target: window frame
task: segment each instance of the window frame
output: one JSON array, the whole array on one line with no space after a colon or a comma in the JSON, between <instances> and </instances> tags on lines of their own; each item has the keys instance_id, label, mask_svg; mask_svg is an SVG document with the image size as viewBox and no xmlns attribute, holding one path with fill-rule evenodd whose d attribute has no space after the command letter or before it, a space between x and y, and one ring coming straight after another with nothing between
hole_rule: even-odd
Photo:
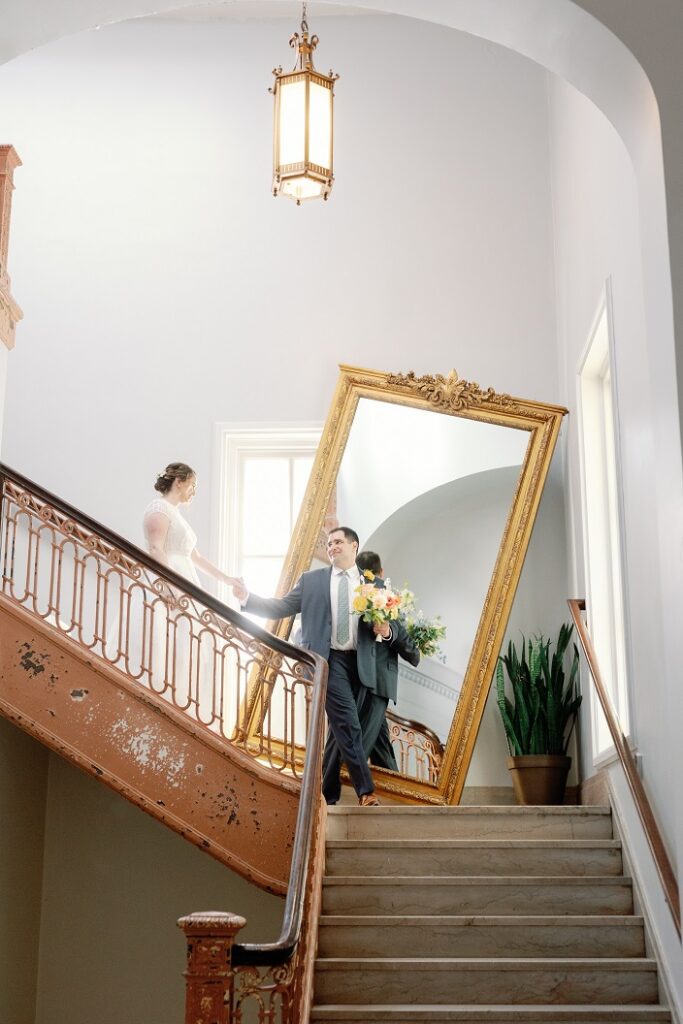
<instances>
[{"instance_id":1,"label":"window frame","mask_svg":"<svg viewBox=\"0 0 683 1024\"><path fill-rule=\"evenodd\" d=\"M323 424L317 422L245 423L221 422L214 426L214 474L215 486L212 504L212 547L216 561L230 575L237 575L241 529L240 513L242 494L243 461L245 456L291 456L316 453L322 433ZM219 597L226 603L231 603L230 590L223 584L219 584Z\"/></svg>"},{"instance_id":2,"label":"window frame","mask_svg":"<svg viewBox=\"0 0 683 1024\"><path fill-rule=\"evenodd\" d=\"M628 566L625 542L625 522L620 429L611 278L607 278L577 369L577 402L584 576L589 629L595 643L594 614L592 610L599 601L595 595L599 587L608 594L607 608L600 612L609 622L612 665L618 666L615 684L602 666L609 695L629 741L633 734L633 722L631 688L632 668L631 630L627 588ZM600 455L602 472L599 484L603 519L608 525L607 536L610 546L609 558L602 563L610 566L610 573L597 582L598 562L590 553L598 546L590 524L593 517L589 512L589 502L595 498L594 485L589 484L588 444L595 441L595 432L588 438L590 420L599 421L602 446ZM611 739L604 743L605 724L595 690L591 687L591 710L593 766L597 768L609 763L616 755ZM605 346L601 352L595 349L604 322ZM615 568L619 578L618 585L610 584ZM603 399L607 393L610 409Z\"/></svg>"}]
</instances>

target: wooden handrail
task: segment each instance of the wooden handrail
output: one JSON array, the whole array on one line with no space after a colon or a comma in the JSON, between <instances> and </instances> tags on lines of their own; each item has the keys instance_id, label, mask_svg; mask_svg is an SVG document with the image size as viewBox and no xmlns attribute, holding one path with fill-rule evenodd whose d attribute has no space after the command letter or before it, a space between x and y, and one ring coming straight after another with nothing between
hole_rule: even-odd
<instances>
[{"instance_id":1,"label":"wooden handrail","mask_svg":"<svg viewBox=\"0 0 683 1024\"><path fill-rule=\"evenodd\" d=\"M4 464L0 463L0 480L7 478L81 525L152 572L216 613L219 617L232 623L238 628L282 654L308 664L313 672L317 672L319 659L306 649L299 648L276 636L226 605L194 583L153 558L146 552L81 511Z\"/></svg>"},{"instance_id":2,"label":"wooden handrail","mask_svg":"<svg viewBox=\"0 0 683 1024\"><path fill-rule=\"evenodd\" d=\"M650 803L637 769L636 764L602 678L593 645L581 614L586 608L585 599L568 599L568 605L595 687L608 726L648 841L679 938L681 934L680 902L678 884Z\"/></svg>"},{"instance_id":3,"label":"wooden handrail","mask_svg":"<svg viewBox=\"0 0 683 1024\"><path fill-rule=\"evenodd\" d=\"M281 964L287 961L292 954L300 937L311 852L321 797L321 773L322 752L325 718L325 701L327 681L327 664L319 655L312 654L317 663L317 678L313 693L310 727L296 825L290 872L290 876L280 937L273 943L234 944L232 952L232 965L262 965Z\"/></svg>"}]
</instances>

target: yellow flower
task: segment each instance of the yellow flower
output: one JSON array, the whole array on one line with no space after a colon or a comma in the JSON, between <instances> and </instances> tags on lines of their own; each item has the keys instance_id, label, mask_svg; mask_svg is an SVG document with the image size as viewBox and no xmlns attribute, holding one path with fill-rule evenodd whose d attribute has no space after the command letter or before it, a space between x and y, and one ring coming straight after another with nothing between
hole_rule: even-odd
<instances>
[{"instance_id":1,"label":"yellow flower","mask_svg":"<svg viewBox=\"0 0 683 1024\"><path fill-rule=\"evenodd\" d=\"M373 582L375 579L375 575L371 570L367 569L363 572L363 575L368 581Z\"/></svg>"},{"instance_id":2,"label":"yellow flower","mask_svg":"<svg viewBox=\"0 0 683 1024\"><path fill-rule=\"evenodd\" d=\"M359 596L354 599L353 603L354 611L361 613L365 611L366 605L366 600L363 596Z\"/></svg>"}]
</instances>

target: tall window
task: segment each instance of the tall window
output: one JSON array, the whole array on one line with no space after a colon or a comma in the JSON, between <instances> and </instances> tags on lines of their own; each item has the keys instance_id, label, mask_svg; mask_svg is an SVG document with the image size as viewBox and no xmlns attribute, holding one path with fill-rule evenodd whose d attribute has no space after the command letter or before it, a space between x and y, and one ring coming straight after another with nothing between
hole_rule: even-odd
<instances>
[{"instance_id":1,"label":"tall window","mask_svg":"<svg viewBox=\"0 0 683 1024\"><path fill-rule=\"evenodd\" d=\"M609 290L606 290L579 372L579 377L585 570L589 627L603 677L624 730L628 732L629 722L625 617L622 582L623 566L620 521L619 479L616 408L614 400ZM596 701L593 710L594 755L598 756L612 745L606 723Z\"/></svg>"},{"instance_id":2,"label":"tall window","mask_svg":"<svg viewBox=\"0 0 683 1024\"><path fill-rule=\"evenodd\" d=\"M321 433L317 425L296 426L292 425L244 428L221 424L218 429L220 495L218 518L218 536L219 558L230 574L244 577L250 589L265 596L274 594L305 491Z\"/></svg>"}]
</instances>

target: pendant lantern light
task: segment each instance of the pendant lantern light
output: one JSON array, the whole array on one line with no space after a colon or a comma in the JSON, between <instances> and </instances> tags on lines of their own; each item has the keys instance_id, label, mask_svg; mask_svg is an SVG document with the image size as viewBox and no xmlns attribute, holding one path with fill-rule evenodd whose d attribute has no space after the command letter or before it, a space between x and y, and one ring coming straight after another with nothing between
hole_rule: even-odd
<instances>
[{"instance_id":1,"label":"pendant lantern light","mask_svg":"<svg viewBox=\"0 0 683 1024\"><path fill-rule=\"evenodd\" d=\"M284 73L281 67L274 69L275 82L271 90L275 100L274 123L273 176L272 192L276 196L281 195L295 200L298 206L304 200L320 198L327 199L333 184L333 118L334 84L339 76L330 71L328 75L322 74L313 67L313 53L320 41L316 35L310 36L306 15L306 2L302 5L301 35L295 31L288 43L298 53L295 69Z\"/></svg>"}]
</instances>

